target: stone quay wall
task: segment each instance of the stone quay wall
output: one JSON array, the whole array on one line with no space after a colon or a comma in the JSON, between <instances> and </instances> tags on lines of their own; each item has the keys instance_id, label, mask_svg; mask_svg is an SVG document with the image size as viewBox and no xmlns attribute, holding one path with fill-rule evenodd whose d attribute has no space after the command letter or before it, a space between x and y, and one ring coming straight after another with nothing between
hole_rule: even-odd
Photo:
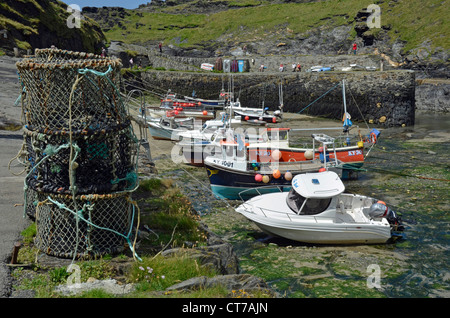
<instances>
[{"instance_id":1,"label":"stone quay wall","mask_svg":"<svg viewBox=\"0 0 450 318\"><path fill-rule=\"evenodd\" d=\"M344 106L341 82L345 79L347 112L350 113L354 122L364 121L386 127L414 125L415 111L415 72L407 70L388 70L390 71L316 72L263 72L241 73L176 72L164 71L148 71L139 73L141 88L151 90L155 87L169 89L179 94L192 96L194 89L197 97L208 99L218 99L220 89L230 90L230 78L233 82L234 96L238 97L243 107L269 107L269 110L276 110L280 102L279 89L282 83L284 112L298 113L337 119L342 119Z\"/></svg>"}]
</instances>

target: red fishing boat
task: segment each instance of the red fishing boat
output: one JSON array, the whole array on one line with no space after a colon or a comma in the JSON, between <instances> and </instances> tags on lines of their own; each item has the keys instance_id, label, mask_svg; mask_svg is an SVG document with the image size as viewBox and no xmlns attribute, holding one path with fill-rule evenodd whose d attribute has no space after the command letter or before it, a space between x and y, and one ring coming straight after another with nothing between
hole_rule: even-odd
<instances>
[{"instance_id":1,"label":"red fishing boat","mask_svg":"<svg viewBox=\"0 0 450 318\"><path fill-rule=\"evenodd\" d=\"M303 148L291 147L289 144L289 136L290 128L267 128L262 134L262 142L252 143L247 146L250 161L259 162L267 162L277 160L280 162L290 162L311 160L316 158L323 159L325 146L317 148L312 146ZM343 163L345 168L360 168L364 162L364 143L360 140L351 145L350 141L350 137L346 137L345 141L346 145L332 149L325 149L326 157L332 159L336 158ZM315 149L314 153L312 149Z\"/></svg>"}]
</instances>

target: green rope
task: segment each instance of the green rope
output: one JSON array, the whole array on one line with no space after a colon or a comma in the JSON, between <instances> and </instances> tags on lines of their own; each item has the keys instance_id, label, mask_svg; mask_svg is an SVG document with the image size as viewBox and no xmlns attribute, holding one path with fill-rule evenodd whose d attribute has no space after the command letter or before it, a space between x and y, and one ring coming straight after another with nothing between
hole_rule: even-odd
<instances>
[{"instance_id":1,"label":"green rope","mask_svg":"<svg viewBox=\"0 0 450 318\"><path fill-rule=\"evenodd\" d=\"M120 93L116 86L107 75L112 71L112 69L111 65L109 65L107 71L103 72L101 72L91 69L86 68L78 70L78 73L84 75L88 73L88 72L92 73L97 76L100 76L105 77L114 89L116 92L119 98L121 104L124 105L121 94ZM128 115L129 113L129 108L127 111Z\"/></svg>"},{"instance_id":2,"label":"green rope","mask_svg":"<svg viewBox=\"0 0 450 318\"><path fill-rule=\"evenodd\" d=\"M134 172L128 172L125 178L119 178L111 181L112 184L116 184L120 182L125 180L131 184L130 186L125 189L125 190L129 190L135 187L138 182L138 175Z\"/></svg>"},{"instance_id":3,"label":"green rope","mask_svg":"<svg viewBox=\"0 0 450 318\"><path fill-rule=\"evenodd\" d=\"M341 85L341 83L339 83L325 93L311 103L298 112L296 113L298 114L300 113L309 107L317 101L322 98L330 92L337 87Z\"/></svg>"},{"instance_id":4,"label":"green rope","mask_svg":"<svg viewBox=\"0 0 450 318\"><path fill-rule=\"evenodd\" d=\"M132 244L130 239L131 233L131 227L127 236L123 235L123 234L112 229L107 228L99 226L84 218L83 213L87 207L87 209L92 209L94 205L88 204L84 204L81 210L77 211L72 211L71 209L67 208L65 204L57 202L49 197L48 196L48 200L57 206L59 207L57 208L63 209L71 213L88 224L98 229L103 230L109 231L124 238L127 242L128 245L135 256L136 256L137 260L138 258L141 262L142 260L133 249ZM135 210L133 205L133 211L131 223L131 226L133 226Z\"/></svg>"}]
</instances>

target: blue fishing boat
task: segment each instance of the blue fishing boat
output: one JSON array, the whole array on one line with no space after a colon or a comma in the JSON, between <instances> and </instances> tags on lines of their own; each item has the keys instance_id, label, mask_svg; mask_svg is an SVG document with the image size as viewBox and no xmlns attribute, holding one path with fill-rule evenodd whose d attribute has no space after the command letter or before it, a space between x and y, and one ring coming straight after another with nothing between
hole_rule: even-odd
<instances>
[{"instance_id":1,"label":"blue fishing boat","mask_svg":"<svg viewBox=\"0 0 450 318\"><path fill-rule=\"evenodd\" d=\"M259 162L249 157L244 140L236 139L236 141L223 141L220 143L221 151L215 155L206 157L204 163L210 183L212 192L219 198L235 200L240 199L244 200L263 193L286 191L291 190L291 180L296 175L308 172L315 172L332 169L339 173L341 172L340 166L342 163L335 158L332 160L327 156L320 159L316 158L299 162L280 162L277 157L267 162ZM329 140L335 140L331 136ZM330 144L327 145L330 150Z\"/></svg>"}]
</instances>

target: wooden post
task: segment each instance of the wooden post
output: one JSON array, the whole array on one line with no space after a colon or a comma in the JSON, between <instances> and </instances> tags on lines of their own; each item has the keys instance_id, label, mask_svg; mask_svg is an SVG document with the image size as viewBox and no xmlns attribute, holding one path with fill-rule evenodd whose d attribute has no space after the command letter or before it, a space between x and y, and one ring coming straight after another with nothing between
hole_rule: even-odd
<instances>
[{"instance_id":1,"label":"wooden post","mask_svg":"<svg viewBox=\"0 0 450 318\"><path fill-rule=\"evenodd\" d=\"M15 242L12 253L11 262L10 264L17 264L17 259L19 250L21 246L21 243L19 242Z\"/></svg>"}]
</instances>

